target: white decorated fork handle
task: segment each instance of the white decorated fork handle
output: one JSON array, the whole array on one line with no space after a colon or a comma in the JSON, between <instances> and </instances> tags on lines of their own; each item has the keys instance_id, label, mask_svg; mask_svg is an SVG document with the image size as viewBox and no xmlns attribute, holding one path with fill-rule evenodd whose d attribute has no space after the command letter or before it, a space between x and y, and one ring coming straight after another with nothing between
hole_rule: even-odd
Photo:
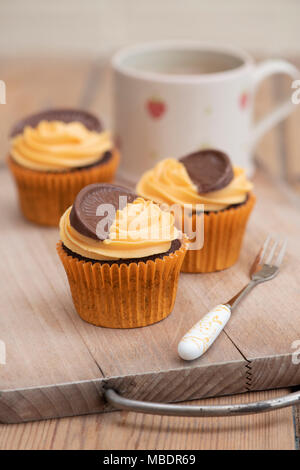
<instances>
[{"instance_id":1,"label":"white decorated fork handle","mask_svg":"<svg viewBox=\"0 0 300 470\"><path fill-rule=\"evenodd\" d=\"M203 355L216 339L219 335L227 323L231 315L231 307L228 305L220 304L205 315L185 334L179 343L178 348L178 353L181 358L185 360L193 360Z\"/></svg>"}]
</instances>

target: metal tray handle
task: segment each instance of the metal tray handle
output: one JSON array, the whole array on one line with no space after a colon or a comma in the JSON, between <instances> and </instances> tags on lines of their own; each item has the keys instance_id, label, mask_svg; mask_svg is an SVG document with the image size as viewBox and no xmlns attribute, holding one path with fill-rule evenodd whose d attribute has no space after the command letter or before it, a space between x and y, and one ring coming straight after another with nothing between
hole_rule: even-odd
<instances>
[{"instance_id":1,"label":"metal tray handle","mask_svg":"<svg viewBox=\"0 0 300 470\"><path fill-rule=\"evenodd\" d=\"M106 389L103 394L109 404L118 409L148 414L161 415L192 417L211 417L234 416L259 413L267 412L295 405L300 403L300 391L295 392L275 399L248 403L249 404L223 405L207 405L199 406L181 405L149 402L134 400L122 397L114 389Z\"/></svg>"}]
</instances>

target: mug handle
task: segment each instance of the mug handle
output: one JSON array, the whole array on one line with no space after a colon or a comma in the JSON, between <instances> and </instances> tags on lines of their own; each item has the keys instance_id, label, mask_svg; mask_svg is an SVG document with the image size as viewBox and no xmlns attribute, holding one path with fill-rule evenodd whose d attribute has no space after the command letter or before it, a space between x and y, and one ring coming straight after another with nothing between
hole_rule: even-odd
<instances>
[{"instance_id":1,"label":"mug handle","mask_svg":"<svg viewBox=\"0 0 300 470\"><path fill-rule=\"evenodd\" d=\"M254 74L254 80L253 87L255 92L262 81L266 78L272 75L281 73L289 75L293 79L300 79L300 72L294 65L284 60L267 60L257 65ZM278 106L266 116L259 120L255 126L252 135L252 148L256 145L259 140L266 132L288 116L292 111L294 106L290 96L288 99Z\"/></svg>"}]
</instances>

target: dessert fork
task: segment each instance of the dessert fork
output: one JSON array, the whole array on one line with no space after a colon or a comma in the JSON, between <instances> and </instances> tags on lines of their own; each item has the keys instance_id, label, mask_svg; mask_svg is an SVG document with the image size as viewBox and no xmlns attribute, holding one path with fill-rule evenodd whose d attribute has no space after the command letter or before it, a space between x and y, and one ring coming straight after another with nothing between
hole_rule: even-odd
<instances>
[{"instance_id":1,"label":"dessert fork","mask_svg":"<svg viewBox=\"0 0 300 470\"><path fill-rule=\"evenodd\" d=\"M272 279L277 275L284 256L287 244L287 239L281 240L269 234L254 261L250 270L250 282L240 291L225 304L218 305L209 312L188 331L183 337L179 343L178 348L178 353L181 358L185 360L193 360L203 355L216 339L219 335L227 323L230 317L232 312L246 295L257 285L261 283Z\"/></svg>"}]
</instances>

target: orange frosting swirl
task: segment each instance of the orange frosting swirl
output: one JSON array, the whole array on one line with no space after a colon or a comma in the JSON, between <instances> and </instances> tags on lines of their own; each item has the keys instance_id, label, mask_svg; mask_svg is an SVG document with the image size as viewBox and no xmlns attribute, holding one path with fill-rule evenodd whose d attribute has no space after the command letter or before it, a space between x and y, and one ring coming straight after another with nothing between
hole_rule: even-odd
<instances>
[{"instance_id":1,"label":"orange frosting swirl","mask_svg":"<svg viewBox=\"0 0 300 470\"><path fill-rule=\"evenodd\" d=\"M80 122L65 123L60 121L42 121L34 128L26 126L22 133L13 138L11 144L11 155L14 160L21 165L27 168L40 171L59 171L86 166L92 164L101 159L105 152L112 148L111 138L109 132L102 132L90 131Z\"/></svg>"},{"instance_id":2,"label":"orange frosting swirl","mask_svg":"<svg viewBox=\"0 0 300 470\"><path fill-rule=\"evenodd\" d=\"M251 191L253 187L252 183L247 180L245 172L241 167L234 167L234 178L227 186L219 190L203 194L199 194L196 187L190 178L183 164L177 160L173 159L165 159L157 164L154 168L144 173L137 185L137 193L143 197L159 203L166 203L169 205L178 204L182 206L185 204L197 205L195 204L204 204L204 211L218 211L224 209L230 205L242 203L247 199L247 194Z\"/></svg>"},{"instance_id":3,"label":"orange frosting swirl","mask_svg":"<svg viewBox=\"0 0 300 470\"><path fill-rule=\"evenodd\" d=\"M71 226L69 218L71 207L62 215L60 222L60 236L62 241L67 248L76 253L87 258L98 260L107 260L133 258L141 258L167 252L170 248L172 240L179 238L179 233L174 224L174 216L169 212L161 210L159 206L151 201L146 201L141 198L137 198L133 203L129 203L125 208L116 212L115 220L109 229L109 235L107 239L100 241L88 237L81 234Z\"/></svg>"}]
</instances>

